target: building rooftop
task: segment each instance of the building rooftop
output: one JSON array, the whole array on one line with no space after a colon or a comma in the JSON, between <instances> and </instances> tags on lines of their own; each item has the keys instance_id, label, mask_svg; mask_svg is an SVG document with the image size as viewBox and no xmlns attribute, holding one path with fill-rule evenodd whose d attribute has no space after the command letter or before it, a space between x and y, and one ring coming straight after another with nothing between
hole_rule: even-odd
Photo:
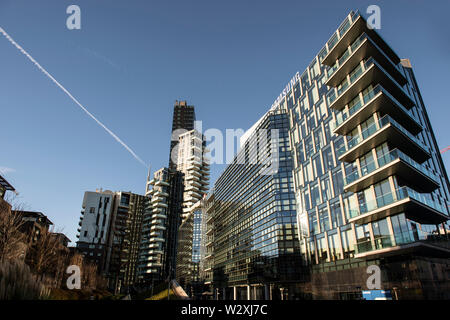
<instances>
[{"instance_id":1,"label":"building rooftop","mask_svg":"<svg viewBox=\"0 0 450 320\"><path fill-rule=\"evenodd\" d=\"M0 175L0 184L5 190L14 191L15 191L15 188L4 178Z\"/></svg>"}]
</instances>

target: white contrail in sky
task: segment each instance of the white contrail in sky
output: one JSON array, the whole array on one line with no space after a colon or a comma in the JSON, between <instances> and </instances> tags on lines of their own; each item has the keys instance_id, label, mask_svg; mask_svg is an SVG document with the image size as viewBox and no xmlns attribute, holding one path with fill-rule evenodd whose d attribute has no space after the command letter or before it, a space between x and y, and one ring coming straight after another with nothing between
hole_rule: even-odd
<instances>
[{"instance_id":1,"label":"white contrail in sky","mask_svg":"<svg viewBox=\"0 0 450 320\"><path fill-rule=\"evenodd\" d=\"M27 57L30 61L34 63L39 70L41 71L49 78L62 90L68 95L70 99L74 101L82 110L98 124L105 130L119 143L128 151L130 152L133 157L146 167L148 167L142 159L129 147L116 135L101 122L93 115L63 86L50 74L29 54L17 43L10 37L2 27L0 27L0 33L12 44Z\"/></svg>"}]
</instances>

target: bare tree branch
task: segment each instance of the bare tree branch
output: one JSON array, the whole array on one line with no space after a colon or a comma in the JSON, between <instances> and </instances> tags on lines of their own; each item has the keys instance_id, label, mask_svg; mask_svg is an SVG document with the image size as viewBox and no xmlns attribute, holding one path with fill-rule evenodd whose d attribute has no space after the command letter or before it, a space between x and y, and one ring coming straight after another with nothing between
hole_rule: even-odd
<instances>
[{"instance_id":1,"label":"bare tree branch","mask_svg":"<svg viewBox=\"0 0 450 320\"><path fill-rule=\"evenodd\" d=\"M16 200L16 198L12 197L5 199L7 201L0 201L0 260L8 260L23 259L26 253L27 246L25 237L21 230L24 224L21 215L15 213L23 210L23 208ZM14 207L9 204L12 203Z\"/></svg>"}]
</instances>

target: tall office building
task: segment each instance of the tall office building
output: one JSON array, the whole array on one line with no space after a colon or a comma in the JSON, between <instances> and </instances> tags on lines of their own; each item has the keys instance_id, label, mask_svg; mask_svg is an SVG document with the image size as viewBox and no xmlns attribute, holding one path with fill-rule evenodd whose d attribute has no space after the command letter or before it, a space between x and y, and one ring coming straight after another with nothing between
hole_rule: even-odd
<instances>
[{"instance_id":1,"label":"tall office building","mask_svg":"<svg viewBox=\"0 0 450 320\"><path fill-rule=\"evenodd\" d=\"M109 288L117 292L122 291L133 285L136 280L136 270L141 231L142 219L144 211L145 197L131 192L117 192L97 190L96 192L85 192L79 225L77 247L85 256L89 260L95 262L98 268L98 272L107 278Z\"/></svg>"},{"instance_id":2,"label":"tall office building","mask_svg":"<svg viewBox=\"0 0 450 320\"><path fill-rule=\"evenodd\" d=\"M289 148L289 120L287 111L277 108L268 112L246 135L246 139L237 155L216 181L213 192L208 201L205 234L207 239L206 248L205 258L206 262L205 271L212 267L214 292L217 299L275 299L284 297L286 288L291 288L291 293L295 292L295 280L299 281L300 251L297 234L295 197L292 178L293 163Z\"/></svg>"},{"instance_id":3,"label":"tall office building","mask_svg":"<svg viewBox=\"0 0 450 320\"><path fill-rule=\"evenodd\" d=\"M367 290L367 267L374 264L381 269L381 289L390 290L393 298L449 298L450 286L447 274L450 254L448 237L449 227L449 182L432 129L411 65L408 60L401 60L377 32L369 27L361 14L351 12L304 72L292 85L279 103L290 115L290 143L294 160L293 174L297 198L299 235L303 261L311 273L311 282L304 289L314 298L342 299L361 298L362 292Z\"/></svg>"},{"instance_id":4,"label":"tall office building","mask_svg":"<svg viewBox=\"0 0 450 320\"><path fill-rule=\"evenodd\" d=\"M194 106L188 105L186 101L176 101L174 107L173 112L172 127L171 134L172 132L169 159L169 169L174 170L176 169L177 161L172 158L176 158L177 154L176 149L173 156L173 149L177 146L178 142L178 138L180 134L194 129L195 121L196 120Z\"/></svg>"}]
</instances>

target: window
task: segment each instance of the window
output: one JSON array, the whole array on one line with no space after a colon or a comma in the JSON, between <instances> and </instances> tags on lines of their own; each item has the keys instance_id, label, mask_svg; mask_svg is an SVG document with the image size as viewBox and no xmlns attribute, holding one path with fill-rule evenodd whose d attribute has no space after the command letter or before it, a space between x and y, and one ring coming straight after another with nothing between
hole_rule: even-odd
<instances>
[{"instance_id":1,"label":"window","mask_svg":"<svg viewBox=\"0 0 450 320\"><path fill-rule=\"evenodd\" d=\"M341 259L342 257L342 251L337 233L331 235L330 236L329 234L328 239L330 253L330 257L331 261L335 261Z\"/></svg>"},{"instance_id":2,"label":"window","mask_svg":"<svg viewBox=\"0 0 450 320\"><path fill-rule=\"evenodd\" d=\"M305 188L305 189L303 193L304 202L303 200L304 209L306 210L310 210L311 209L310 202L310 197L308 188Z\"/></svg>"},{"instance_id":3,"label":"window","mask_svg":"<svg viewBox=\"0 0 450 320\"><path fill-rule=\"evenodd\" d=\"M365 139L371 135L376 131L375 121L373 117L374 116L372 116L362 123L361 124L362 138Z\"/></svg>"},{"instance_id":4,"label":"window","mask_svg":"<svg viewBox=\"0 0 450 320\"><path fill-rule=\"evenodd\" d=\"M309 161L304 165L304 172L305 182L315 181L314 180L313 168L311 162L311 161L307 160Z\"/></svg>"},{"instance_id":5,"label":"window","mask_svg":"<svg viewBox=\"0 0 450 320\"><path fill-rule=\"evenodd\" d=\"M312 87L308 92L308 98L311 104L315 104L319 99L318 91L314 83Z\"/></svg>"},{"instance_id":6,"label":"window","mask_svg":"<svg viewBox=\"0 0 450 320\"><path fill-rule=\"evenodd\" d=\"M324 208L319 209L319 218L321 230L321 232L324 232L330 230L330 226L329 221L328 211L327 207L322 207Z\"/></svg>"},{"instance_id":7,"label":"window","mask_svg":"<svg viewBox=\"0 0 450 320\"><path fill-rule=\"evenodd\" d=\"M330 208L331 222L332 228L336 228L342 225L343 223L342 219L342 215L339 201L332 203L330 203Z\"/></svg>"},{"instance_id":8,"label":"window","mask_svg":"<svg viewBox=\"0 0 450 320\"><path fill-rule=\"evenodd\" d=\"M90 211L88 212L92 213L95 213L95 207L90 207Z\"/></svg>"},{"instance_id":9,"label":"window","mask_svg":"<svg viewBox=\"0 0 450 320\"><path fill-rule=\"evenodd\" d=\"M375 194L378 207L381 207L389 204L393 202L393 194L390 186L389 179L380 182L374 185Z\"/></svg>"},{"instance_id":10,"label":"window","mask_svg":"<svg viewBox=\"0 0 450 320\"><path fill-rule=\"evenodd\" d=\"M344 185L343 176L341 171L340 169L336 171L332 174L332 176L334 189L335 195L343 193Z\"/></svg>"},{"instance_id":11,"label":"window","mask_svg":"<svg viewBox=\"0 0 450 320\"><path fill-rule=\"evenodd\" d=\"M314 152L314 150L312 138L310 135L309 137L305 139L305 149L306 157L309 158L311 157Z\"/></svg>"},{"instance_id":12,"label":"window","mask_svg":"<svg viewBox=\"0 0 450 320\"><path fill-rule=\"evenodd\" d=\"M311 186L311 194L312 208L313 208L321 202L320 197L319 187L317 183L316 183Z\"/></svg>"},{"instance_id":13,"label":"window","mask_svg":"<svg viewBox=\"0 0 450 320\"><path fill-rule=\"evenodd\" d=\"M344 141L342 136L340 136L340 137L336 139L334 143L335 151L336 155L339 156L339 151L344 145Z\"/></svg>"},{"instance_id":14,"label":"window","mask_svg":"<svg viewBox=\"0 0 450 320\"><path fill-rule=\"evenodd\" d=\"M347 219L349 219L355 216L357 213L358 212L357 207L358 207L357 202L355 196L353 196L353 194L348 193L343 196L344 211Z\"/></svg>"},{"instance_id":15,"label":"window","mask_svg":"<svg viewBox=\"0 0 450 320\"><path fill-rule=\"evenodd\" d=\"M310 234L310 235L314 235L316 233L318 225L317 220L317 218L315 210L313 211L308 213L309 220L309 224L310 230L309 228Z\"/></svg>"},{"instance_id":16,"label":"window","mask_svg":"<svg viewBox=\"0 0 450 320\"><path fill-rule=\"evenodd\" d=\"M321 161L319 154L312 159L312 160L314 171L314 178L316 178L322 176L323 173Z\"/></svg>"},{"instance_id":17,"label":"window","mask_svg":"<svg viewBox=\"0 0 450 320\"><path fill-rule=\"evenodd\" d=\"M372 245L371 244L369 228L367 224L366 225L362 225L356 226L356 243L357 241L358 252L366 252L372 249Z\"/></svg>"},{"instance_id":18,"label":"window","mask_svg":"<svg viewBox=\"0 0 450 320\"><path fill-rule=\"evenodd\" d=\"M310 66L311 77L314 78L316 78L320 73L320 69L319 65L315 59L312 64Z\"/></svg>"},{"instance_id":19,"label":"window","mask_svg":"<svg viewBox=\"0 0 450 320\"><path fill-rule=\"evenodd\" d=\"M321 126L314 131L314 141L316 150L319 150L324 144L322 130Z\"/></svg>"},{"instance_id":20,"label":"window","mask_svg":"<svg viewBox=\"0 0 450 320\"><path fill-rule=\"evenodd\" d=\"M346 258L353 258L355 253L354 248L354 238L353 234L352 229L348 229L350 230L342 231L341 234L343 253L343 257Z\"/></svg>"},{"instance_id":21,"label":"window","mask_svg":"<svg viewBox=\"0 0 450 320\"><path fill-rule=\"evenodd\" d=\"M323 262L327 261L327 250L326 246L325 237L324 236L322 237L317 239L317 246L319 262Z\"/></svg>"},{"instance_id":22,"label":"window","mask_svg":"<svg viewBox=\"0 0 450 320\"><path fill-rule=\"evenodd\" d=\"M298 163L299 164L303 163L305 160L303 149L303 142L301 142L297 145L296 149L297 153L297 157Z\"/></svg>"},{"instance_id":23,"label":"window","mask_svg":"<svg viewBox=\"0 0 450 320\"><path fill-rule=\"evenodd\" d=\"M331 197L331 189L329 177L325 177L325 178L321 180L321 185L322 195L323 201L329 200Z\"/></svg>"},{"instance_id":24,"label":"window","mask_svg":"<svg viewBox=\"0 0 450 320\"><path fill-rule=\"evenodd\" d=\"M331 148L332 147L328 146L322 150L323 157L324 171L326 172L330 170L334 167L334 162L332 153Z\"/></svg>"},{"instance_id":25,"label":"window","mask_svg":"<svg viewBox=\"0 0 450 320\"><path fill-rule=\"evenodd\" d=\"M360 159L361 175L363 176L374 170L375 170L375 166L374 159L372 151L369 151L369 152L362 156Z\"/></svg>"},{"instance_id":26,"label":"window","mask_svg":"<svg viewBox=\"0 0 450 320\"><path fill-rule=\"evenodd\" d=\"M392 245L387 222L386 218L372 223L373 232L375 244L375 247L378 249L384 248Z\"/></svg>"},{"instance_id":27,"label":"window","mask_svg":"<svg viewBox=\"0 0 450 320\"><path fill-rule=\"evenodd\" d=\"M316 126L315 116L314 112L311 112L307 117L307 121L309 128L315 128Z\"/></svg>"}]
</instances>

